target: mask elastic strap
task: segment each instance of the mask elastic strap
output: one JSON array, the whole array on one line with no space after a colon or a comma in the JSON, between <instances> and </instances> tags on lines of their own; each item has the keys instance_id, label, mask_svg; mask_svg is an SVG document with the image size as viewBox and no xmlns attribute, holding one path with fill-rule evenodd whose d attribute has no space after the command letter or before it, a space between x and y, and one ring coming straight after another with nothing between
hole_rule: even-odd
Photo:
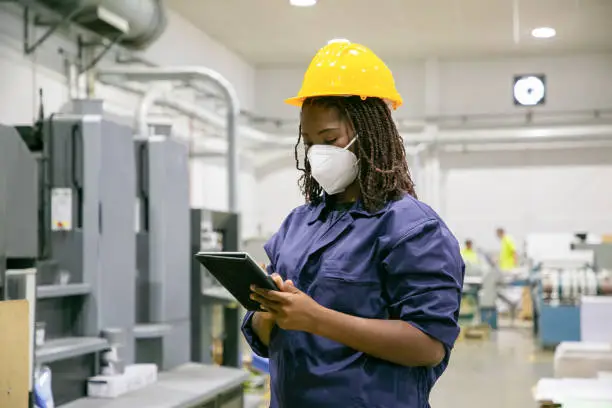
<instances>
[{"instance_id":1,"label":"mask elastic strap","mask_svg":"<svg viewBox=\"0 0 612 408\"><path fill-rule=\"evenodd\" d=\"M343 148L346 150L348 150L353 143L354 145L354 143L357 139L358 138L358 134L355 134L354 138L348 143L350 144L346 144L348 145Z\"/></svg>"},{"instance_id":2,"label":"mask elastic strap","mask_svg":"<svg viewBox=\"0 0 612 408\"><path fill-rule=\"evenodd\" d=\"M354 134L356 135L354 137L344 149L347 150L357 139L358 138L358 134ZM360 159L359 159L355 162L355 166L358 166Z\"/></svg>"}]
</instances>

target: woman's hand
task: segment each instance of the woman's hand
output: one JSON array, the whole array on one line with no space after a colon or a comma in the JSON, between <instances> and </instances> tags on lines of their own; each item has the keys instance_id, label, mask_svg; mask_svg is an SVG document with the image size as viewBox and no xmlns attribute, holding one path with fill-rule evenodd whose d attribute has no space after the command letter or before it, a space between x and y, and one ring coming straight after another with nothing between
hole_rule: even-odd
<instances>
[{"instance_id":1,"label":"woman's hand","mask_svg":"<svg viewBox=\"0 0 612 408\"><path fill-rule=\"evenodd\" d=\"M251 287L252 292L251 298L261 304L263 310L269 313L275 320L277 325L281 328L287 330L295 330L308 332L312 332L315 328L318 315L324 308L306 294L295 287L291 280L283 281L278 275L274 274L273 278L280 291L273 291L261 288Z\"/></svg>"},{"instance_id":2,"label":"woman's hand","mask_svg":"<svg viewBox=\"0 0 612 408\"><path fill-rule=\"evenodd\" d=\"M251 327L257 336L264 345L268 346L270 342L271 331L276 324L276 316L270 313L262 310L255 313L254 314L251 321ZM272 274L271 277L277 286L278 287L283 287L283 279L277 274ZM261 265L264 270L266 269L265 265Z\"/></svg>"},{"instance_id":3,"label":"woman's hand","mask_svg":"<svg viewBox=\"0 0 612 408\"><path fill-rule=\"evenodd\" d=\"M258 318L265 322L271 323L272 325L276 323L276 316L271 313L266 311L262 309L261 311L256 312ZM270 276L274 282L281 291L284 286L284 282L281 276L276 273L274 273ZM263 268L265 269L265 264Z\"/></svg>"}]
</instances>

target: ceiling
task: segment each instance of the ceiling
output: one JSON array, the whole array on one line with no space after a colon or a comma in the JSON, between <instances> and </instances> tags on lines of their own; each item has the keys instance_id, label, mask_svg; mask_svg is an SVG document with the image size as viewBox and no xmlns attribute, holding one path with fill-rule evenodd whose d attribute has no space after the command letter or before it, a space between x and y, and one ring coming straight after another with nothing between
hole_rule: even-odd
<instances>
[{"instance_id":1,"label":"ceiling","mask_svg":"<svg viewBox=\"0 0 612 408\"><path fill-rule=\"evenodd\" d=\"M369 46L384 59L399 60L432 57L476 57L504 55L606 51L612 51L612 0L319 0L317 6L306 8L293 7L285 0L165 0L168 5L212 37L244 57L248 62L259 65L302 64L308 61L320 47L333 38L345 38ZM532 28L550 26L558 31L554 39L535 39L530 36Z\"/></svg>"}]
</instances>

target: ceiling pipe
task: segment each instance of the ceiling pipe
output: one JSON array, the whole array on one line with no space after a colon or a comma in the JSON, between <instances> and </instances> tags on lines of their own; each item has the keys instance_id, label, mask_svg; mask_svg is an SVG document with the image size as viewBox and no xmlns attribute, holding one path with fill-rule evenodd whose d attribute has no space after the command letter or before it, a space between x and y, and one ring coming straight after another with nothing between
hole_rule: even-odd
<instances>
[{"instance_id":1,"label":"ceiling pipe","mask_svg":"<svg viewBox=\"0 0 612 408\"><path fill-rule=\"evenodd\" d=\"M229 211L238 212L239 171L238 166L238 140L236 132L238 114L240 109L237 94L232 84L224 77L216 71L202 67L123 67L98 71L98 78L111 77L119 78L128 81L146 82L165 81L180 81L205 80L214 84L222 94L227 104L226 121L228 154L227 159L228 197ZM155 102L164 92L157 91L149 93L142 100L138 113L138 130L146 129L144 136L148 136L148 126L146 122L148 112Z\"/></svg>"},{"instance_id":2,"label":"ceiling pipe","mask_svg":"<svg viewBox=\"0 0 612 408\"><path fill-rule=\"evenodd\" d=\"M454 130L445 129L434 131L427 131L416 133L401 132L404 144L408 149L420 145L481 144L541 143L556 142L581 142L612 141L612 125L585 125L581 126L559 126L537 127L521 127L490 129ZM279 140L295 142L295 137L287 135L278 135Z\"/></svg>"},{"instance_id":3,"label":"ceiling pipe","mask_svg":"<svg viewBox=\"0 0 612 408\"><path fill-rule=\"evenodd\" d=\"M135 114L136 120L135 128L138 130L138 134L142 137L149 137L151 134L148 117L149 113L155 102L168 92L172 91L172 87L165 87L160 86L156 87L151 87L143 96Z\"/></svg>"},{"instance_id":4,"label":"ceiling pipe","mask_svg":"<svg viewBox=\"0 0 612 408\"><path fill-rule=\"evenodd\" d=\"M155 102L158 106L168 108L190 117L196 118L202 121L222 129L226 128L226 121L216 113L180 98L171 96L168 92ZM283 146L292 146L295 142L295 136L284 138L279 135L269 134L247 126L239 126L237 128L238 134L256 142L260 142ZM146 89L119 81L111 76L99 77L100 82L126 91L132 93L143 95L147 93Z\"/></svg>"},{"instance_id":5,"label":"ceiling pipe","mask_svg":"<svg viewBox=\"0 0 612 408\"><path fill-rule=\"evenodd\" d=\"M443 145L456 145L491 144L504 145L521 143L576 142L595 142L612 140L612 125L582 125L580 126L546 126L531 127L519 126L494 129L447 129L439 130L433 134L421 132L402 132L406 147L410 149L416 146ZM175 97L164 95L163 99L158 99L157 104L220 127L224 125L223 121L217 114ZM285 148L294 146L296 135L268 134L246 126L239 126L240 133L251 140L261 142L264 151L275 150L274 147ZM100 76L101 82L135 93L144 94L143 90L124 83L111 80L111 76ZM221 149L215 149L214 155L222 154Z\"/></svg>"}]
</instances>

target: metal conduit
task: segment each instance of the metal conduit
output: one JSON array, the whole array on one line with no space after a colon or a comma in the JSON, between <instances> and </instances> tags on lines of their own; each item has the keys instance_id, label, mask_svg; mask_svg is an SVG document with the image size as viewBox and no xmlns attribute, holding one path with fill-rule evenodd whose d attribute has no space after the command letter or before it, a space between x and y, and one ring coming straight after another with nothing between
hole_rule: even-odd
<instances>
[{"instance_id":1,"label":"metal conduit","mask_svg":"<svg viewBox=\"0 0 612 408\"><path fill-rule=\"evenodd\" d=\"M236 129L239 110L239 102L235 89L229 81L216 71L202 67L153 67L149 68L143 67L127 68L112 68L98 72L98 78L117 77L127 81L147 82L164 81L179 81L206 80L211 82L218 88L225 100L228 107L226 115L228 152L227 161L228 193L228 204L230 212L238 212L239 171L238 166L238 141ZM153 105L165 92L159 88L154 88L152 92L147 92L138 109L137 128L143 136L148 136L147 116L150 109Z\"/></svg>"}]
</instances>

